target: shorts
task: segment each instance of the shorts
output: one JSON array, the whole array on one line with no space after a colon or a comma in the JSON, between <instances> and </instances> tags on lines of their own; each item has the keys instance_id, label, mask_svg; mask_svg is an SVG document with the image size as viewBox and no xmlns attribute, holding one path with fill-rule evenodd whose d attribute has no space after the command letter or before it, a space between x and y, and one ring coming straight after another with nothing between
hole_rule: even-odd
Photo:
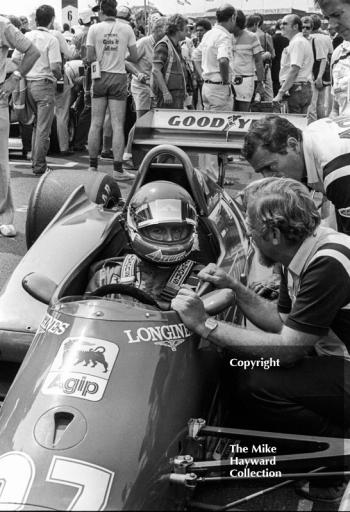
<instances>
[{"instance_id":1,"label":"shorts","mask_svg":"<svg viewBox=\"0 0 350 512\"><path fill-rule=\"evenodd\" d=\"M144 110L151 110L151 90L149 85L145 84L135 83L132 80L131 85L131 92L134 100L135 106L135 111Z\"/></svg>"},{"instance_id":2,"label":"shorts","mask_svg":"<svg viewBox=\"0 0 350 512\"><path fill-rule=\"evenodd\" d=\"M126 101L127 97L127 75L118 73L101 72L101 78L92 80L91 93L93 98L101 98L106 97L109 99L113 99L122 101Z\"/></svg>"},{"instance_id":3,"label":"shorts","mask_svg":"<svg viewBox=\"0 0 350 512\"><path fill-rule=\"evenodd\" d=\"M253 97L254 92L255 80L255 76L246 76L248 77L243 77L243 82L239 85L234 85L235 95L235 100L238 101L251 102Z\"/></svg>"}]
</instances>

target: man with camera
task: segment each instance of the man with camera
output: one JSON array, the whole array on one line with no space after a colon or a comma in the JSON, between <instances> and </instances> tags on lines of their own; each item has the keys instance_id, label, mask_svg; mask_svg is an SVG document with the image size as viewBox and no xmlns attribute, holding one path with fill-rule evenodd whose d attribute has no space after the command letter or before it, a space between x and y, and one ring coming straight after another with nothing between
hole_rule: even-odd
<instances>
[{"instance_id":1,"label":"man with camera","mask_svg":"<svg viewBox=\"0 0 350 512\"><path fill-rule=\"evenodd\" d=\"M33 174L40 175L48 170L46 158L50 142L50 132L54 114L56 87L56 82L62 77L62 61L58 39L49 30L53 28L53 24L55 17L55 12L52 6L43 4L36 11L36 20L37 28L27 33L26 36L40 51L40 57L36 62L32 68L26 75L28 99L35 115L32 143L32 162ZM11 60L20 62L22 57L21 53L15 50Z\"/></svg>"}]
</instances>

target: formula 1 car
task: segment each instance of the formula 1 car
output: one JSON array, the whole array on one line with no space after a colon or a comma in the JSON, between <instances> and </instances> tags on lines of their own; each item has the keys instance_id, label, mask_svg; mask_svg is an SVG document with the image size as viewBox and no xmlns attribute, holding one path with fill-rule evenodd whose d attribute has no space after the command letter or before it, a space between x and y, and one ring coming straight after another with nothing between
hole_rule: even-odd
<instances>
[{"instance_id":1,"label":"formula 1 car","mask_svg":"<svg viewBox=\"0 0 350 512\"><path fill-rule=\"evenodd\" d=\"M175 147L161 146L151 150L141 164L138 177L124 205L112 183L105 182L104 205L89 200L82 185L76 188L42 232L39 227L29 239L31 247L14 272L0 298L1 352L3 360L18 362L30 346L3 404L0 417L0 508L4 510L163 510L208 509L233 510L255 497L287 485L290 481L327 470L334 474L345 471L339 462L350 453L349 440L297 436L228 428L226 422L228 418L221 378L228 356L187 330L175 312L158 309L151 298L121 285L115 286L114 293L133 294L140 302L107 299L97 291L92 295L85 295L89 267L94 261L127 252L129 243L125 228L125 214L130 198L141 185L164 177L183 186L193 197L199 217L199 259L203 264L214 261L238 278L246 279L250 266L250 253L243 216L238 206L225 191L206 175L194 169L187 154ZM243 322L230 291L214 291L204 285L200 291L207 311L229 321ZM243 469L249 459L258 460L257 465L274 469L273 475L262 474L255 477L266 489L241 496L252 477L243 471L233 475L232 459L237 447L241 447ZM42 177L32 201L32 224L41 202L49 212L53 202L45 199L45 190L54 191L54 173ZM176 163L154 162L165 153L171 155Z\"/></svg>"}]
</instances>

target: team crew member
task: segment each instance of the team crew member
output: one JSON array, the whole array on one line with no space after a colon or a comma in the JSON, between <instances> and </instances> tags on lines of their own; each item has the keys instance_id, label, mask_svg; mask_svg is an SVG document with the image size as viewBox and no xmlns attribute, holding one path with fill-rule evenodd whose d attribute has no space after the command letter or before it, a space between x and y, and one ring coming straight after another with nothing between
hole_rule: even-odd
<instances>
[{"instance_id":1,"label":"team crew member","mask_svg":"<svg viewBox=\"0 0 350 512\"><path fill-rule=\"evenodd\" d=\"M275 115L263 117L251 125L245 138L242 154L250 163L257 173L261 173L264 176L283 176L292 178L305 183L312 189L325 195L333 204L335 208L338 230L350 235L350 116L332 120L325 118L311 124L302 132L286 119Z\"/></svg>"},{"instance_id":2,"label":"team crew member","mask_svg":"<svg viewBox=\"0 0 350 512\"><path fill-rule=\"evenodd\" d=\"M231 88L231 84L233 73L233 61L232 38L236 17L236 11L234 7L228 4L224 4L216 12L217 23L212 29L205 33L201 42L194 51L192 56L197 73L203 80L202 95L204 110L225 111L232 111L233 107L233 98Z\"/></svg>"},{"instance_id":3,"label":"team crew member","mask_svg":"<svg viewBox=\"0 0 350 512\"><path fill-rule=\"evenodd\" d=\"M137 59L136 38L131 26L123 20L116 19L116 0L100 0L99 4L93 8L93 11L99 10L100 22L91 26L88 32L86 44L87 48L87 62L91 64L92 70L92 99L91 124L88 139L88 146L90 161L90 168L96 170L98 165L98 155L100 148L101 134L107 108L109 108L113 132L112 146L114 158L113 167L114 171L113 176L119 181L134 179L133 175L122 169L122 164L124 145L124 128L127 94L127 77L125 65L125 59L129 51L128 59L134 63Z\"/></svg>"},{"instance_id":4,"label":"team crew member","mask_svg":"<svg viewBox=\"0 0 350 512\"><path fill-rule=\"evenodd\" d=\"M56 87L56 83L62 76L62 61L58 39L49 31L52 29L55 18L55 12L52 6L48 5L41 5L36 11L36 29L26 33L26 37L31 40L40 51L40 57L36 62L32 68L26 75L28 100L34 111L35 116L32 140L32 166L34 174L39 175L49 170L47 165L46 158L50 143L50 137L51 127L54 115ZM21 56L19 52L15 51L12 56L13 62L20 62Z\"/></svg>"},{"instance_id":5,"label":"team crew member","mask_svg":"<svg viewBox=\"0 0 350 512\"><path fill-rule=\"evenodd\" d=\"M279 102L285 99L288 104L288 109L289 113L306 113L312 97L311 85L312 75L312 69L314 60L311 46L308 40L302 34L302 24L301 20L297 15L291 14L284 17L281 23L281 34L289 40L289 45L283 50L281 58L281 65L279 77L281 86L273 101Z\"/></svg>"},{"instance_id":6,"label":"team crew member","mask_svg":"<svg viewBox=\"0 0 350 512\"><path fill-rule=\"evenodd\" d=\"M0 16L0 234L3 236L16 236L16 230L13 224L14 218L14 208L10 184L10 171L8 157L9 117L8 99L10 94L15 90L22 75L25 75L32 67L40 55L38 50L11 22L7 17ZM5 80L6 74L6 61L9 48L14 48L24 54L22 61L17 70L13 73Z\"/></svg>"},{"instance_id":7,"label":"team crew member","mask_svg":"<svg viewBox=\"0 0 350 512\"><path fill-rule=\"evenodd\" d=\"M251 101L253 97L255 85L255 71L257 77L256 90L255 92L260 94L262 98L265 92L264 85L265 72L262 58L263 50L256 34L249 31L245 28L246 24L246 17L242 11L238 9L234 31L235 41L233 45L233 69L235 97L234 106L234 111L249 111Z\"/></svg>"},{"instance_id":8,"label":"team crew member","mask_svg":"<svg viewBox=\"0 0 350 512\"><path fill-rule=\"evenodd\" d=\"M182 288L172 303L187 328L214 343L229 350L236 357L247 359L273 358L281 363L267 372L260 368L247 372L242 370L238 376L239 397L253 428L311 435L348 437L350 433L350 304L350 237L328 228L319 227L320 216L307 188L294 180L283 178L267 178L259 181L247 209L247 225L263 265L270 266L279 263L283 265L280 293L278 304L264 300L214 264L210 264L199 273L199 277L219 288L231 288L235 293L238 304L248 319L261 330L247 329L209 318L199 297L191 290Z\"/></svg>"},{"instance_id":9,"label":"team crew member","mask_svg":"<svg viewBox=\"0 0 350 512\"><path fill-rule=\"evenodd\" d=\"M117 283L127 284L137 288L151 296L162 309L169 309L171 299L176 295L181 282L195 286L198 282L195 275L202 266L198 266L192 258L197 246L197 215L194 203L188 192L180 186L174 183L166 181L154 181L139 188L130 202L127 217L127 230L129 234L131 247L134 252L120 257L107 259L96 263L91 270L92 275L88 287L88 291L93 291L101 286Z\"/></svg>"}]
</instances>

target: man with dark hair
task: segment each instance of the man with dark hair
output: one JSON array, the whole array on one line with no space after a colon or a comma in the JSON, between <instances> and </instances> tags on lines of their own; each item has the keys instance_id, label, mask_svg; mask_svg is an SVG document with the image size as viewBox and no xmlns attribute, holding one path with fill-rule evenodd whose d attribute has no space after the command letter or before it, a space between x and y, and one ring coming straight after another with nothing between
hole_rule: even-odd
<instances>
[{"instance_id":1,"label":"man with dark hair","mask_svg":"<svg viewBox=\"0 0 350 512\"><path fill-rule=\"evenodd\" d=\"M157 108L168 108L183 109L187 91L187 82L186 77L187 71L186 64L183 58L181 49L180 42L185 40L187 31L187 19L178 13L169 17L165 36L157 42L154 48L152 68L151 87L152 92Z\"/></svg>"},{"instance_id":2,"label":"man with dark hair","mask_svg":"<svg viewBox=\"0 0 350 512\"><path fill-rule=\"evenodd\" d=\"M263 117L251 125L245 138L242 152L244 157L248 160L256 172L264 176L283 176L307 183L310 188L325 195L334 205L336 212L336 218L339 231L350 234L350 142L349 135L350 118L344 117L332 120L325 118L312 123L302 132L287 119L276 115Z\"/></svg>"},{"instance_id":3,"label":"man with dark hair","mask_svg":"<svg viewBox=\"0 0 350 512\"><path fill-rule=\"evenodd\" d=\"M113 152L113 177L120 181L131 180L135 177L123 169L123 155L125 143L124 132L124 127L127 98L127 76L125 64L126 56L129 51L129 60L133 62L137 61L137 52L135 35L130 25L122 20L117 19L116 0L100 0L98 5L91 10L99 12L100 23L94 24L89 29L86 42L87 52L87 61L92 67L92 97L91 124L88 137L88 146L90 161L90 169L97 170L102 131L107 109L109 109L113 132L112 146Z\"/></svg>"},{"instance_id":4,"label":"man with dark hair","mask_svg":"<svg viewBox=\"0 0 350 512\"><path fill-rule=\"evenodd\" d=\"M36 29L29 31L25 36L40 50L40 57L29 72L26 74L27 86L28 100L33 109L35 115L32 142L32 163L33 173L37 175L43 174L48 168L46 158L50 143L50 137L51 127L54 115L56 86L57 80L62 77L62 61L59 43L56 37L50 31L53 27L55 16L55 12L52 6L43 4L36 11ZM21 54L15 50L12 58L15 62L21 60Z\"/></svg>"},{"instance_id":5,"label":"man with dark hair","mask_svg":"<svg viewBox=\"0 0 350 512\"><path fill-rule=\"evenodd\" d=\"M197 37L198 41L198 45L202 40L204 34L210 30L211 30L212 26L208 18L200 18L196 21L195 26L195 30Z\"/></svg>"},{"instance_id":6,"label":"man with dark hair","mask_svg":"<svg viewBox=\"0 0 350 512\"><path fill-rule=\"evenodd\" d=\"M311 87L313 59L312 49L310 44L303 36L301 32L302 28L301 20L297 15L291 14L285 16L281 23L281 32L289 41L289 45L283 50L281 58L281 67L279 77L281 86L277 94L274 99L275 102L287 101L289 113L297 113L301 114L306 113L311 100L312 94Z\"/></svg>"},{"instance_id":7,"label":"man with dark hair","mask_svg":"<svg viewBox=\"0 0 350 512\"><path fill-rule=\"evenodd\" d=\"M242 10L237 10L236 23L234 28L233 61L234 86L235 92L234 111L249 111L254 92L259 93L262 97L265 91L264 86L265 72L262 58L263 50L258 39L257 35L247 30L245 27L246 18ZM255 79L256 72L257 83Z\"/></svg>"},{"instance_id":8,"label":"man with dark hair","mask_svg":"<svg viewBox=\"0 0 350 512\"><path fill-rule=\"evenodd\" d=\"M324 16L328 19L329 23L329 27L336 31L336 33L343 37L345 40L350 41L350 4L349 0L314 0L315 6L321 9Z\"/></svg>"},{"instance_id":9,"label":"man with dark hair","mask_svg":"<svg viewBox=\"0 0 350 512\"><path fill-rule=\"evenodd\" d=\"M231 83L233 72L233 61L232 36L235 24L236 14L235 8L229 4L225 4L216 11L217 24L209 31L204 36L200 44L193 52L193 60L198 74L203 80L202 94L204 107L205 110L226 111L232 111L233 107L233 97L231 89Z\"/></svg>"}]
</instances>

